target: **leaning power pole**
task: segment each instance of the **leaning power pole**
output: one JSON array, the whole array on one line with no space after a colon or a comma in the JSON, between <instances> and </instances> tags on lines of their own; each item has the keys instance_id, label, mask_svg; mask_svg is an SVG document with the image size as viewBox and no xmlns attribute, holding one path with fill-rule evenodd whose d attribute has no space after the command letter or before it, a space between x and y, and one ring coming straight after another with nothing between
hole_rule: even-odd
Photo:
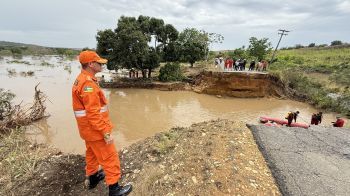
<instances>
[{"instance_id":1,"label":"leaning power pole","mask_svg":"<svg viewBox=\"0 0 350 196\"><path fill-rule=\"evenodd\" d=\"M279 29L278 31L279 33L277 34L281 35L277 45L274 51L271 59L270 62L271 64L273 62L275 55L281 40L283 36L288 35L287 32L291 32L290 31L282 29Z\"/></svg>"}]
</instances>

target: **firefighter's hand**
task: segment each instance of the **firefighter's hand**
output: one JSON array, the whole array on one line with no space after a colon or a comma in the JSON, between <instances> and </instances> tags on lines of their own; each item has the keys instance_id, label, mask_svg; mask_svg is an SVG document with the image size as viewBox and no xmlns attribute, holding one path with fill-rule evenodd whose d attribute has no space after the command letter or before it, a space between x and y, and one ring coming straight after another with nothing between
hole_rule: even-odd
<instances>
[{"instance_id":1,"label":"firefighter's hand","mask_svg":"<svg viewBox=\"0 0 350 196\"><path fill-rule=\"evenodd\" d=\"M110 133L106 133L104 136L104 141L105 139L106 144L113 144L114 141L112 140L114 140L112 135Z\"/></svg>"}]
</instances>

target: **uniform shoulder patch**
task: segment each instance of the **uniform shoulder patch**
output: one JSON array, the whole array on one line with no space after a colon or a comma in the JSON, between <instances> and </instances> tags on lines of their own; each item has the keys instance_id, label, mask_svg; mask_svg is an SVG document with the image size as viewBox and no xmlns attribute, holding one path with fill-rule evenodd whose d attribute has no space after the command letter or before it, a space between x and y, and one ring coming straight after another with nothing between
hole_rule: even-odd
<instances>
[{"instance_id":1,"label":"uniform shoulder patch","mask_svg":"<svg viewBox=\"0 0 350 196\"><path fill-rule=\"evenodd\" d=\"M89 86L85 86L87 87L84 87L83 92L89 92L87 93L92 92L93 92L93 87Z\"/></svg>"},{"instance_id":2,"label":"uniform shoulder patch","mask_svg":"<svg viewBox=\"0 0 350 196\"><path fill-rule=\"evenodd\" d=\"M85 78L89 81L93 81L92 80L91 76L87 76L87 78Z\"/></svg>"}]
</instances>

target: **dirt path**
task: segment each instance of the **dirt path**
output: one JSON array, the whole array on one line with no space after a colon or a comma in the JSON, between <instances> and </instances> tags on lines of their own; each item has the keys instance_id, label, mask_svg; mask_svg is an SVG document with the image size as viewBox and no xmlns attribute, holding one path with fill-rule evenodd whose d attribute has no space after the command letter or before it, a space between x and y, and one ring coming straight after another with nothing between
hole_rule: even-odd
<instances>
[{"instance_id":1,"label":"dirt path","mask_svg":"<svg viewBox=\"0 0 350 196\"><path fill-rule=\"evenodd\" d=\"M120 152L123 171L123 182L130 182L135 186L132 195L280 195L279 191L271 174L263 158L254 141L250 130L242 123L225 120L217 120L192 125L188 128L174 128L167 132L161 133L132 145ZM88 191L84 189L84 158L77 155L55 155L46 161L41 170L30 179L13 189L12 193L23 195L107 195L108 190L103 184L98 186L94 191Z\"/></svg>"}]
</instances>

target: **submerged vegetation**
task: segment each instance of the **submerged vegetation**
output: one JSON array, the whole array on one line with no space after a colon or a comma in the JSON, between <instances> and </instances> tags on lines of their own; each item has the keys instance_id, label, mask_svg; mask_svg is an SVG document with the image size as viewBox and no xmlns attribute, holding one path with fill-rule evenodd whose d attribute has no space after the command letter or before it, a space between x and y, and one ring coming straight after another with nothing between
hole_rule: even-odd
<instances>
[{"instance_id":1,"label":"submerged vegetation","mask_svg":"<svg viewBox=\"0 0 350 196\"><path fill-rule=\"evenodd\" d=\"M21 179L26 179L31 176L40 169L40 161L44 159L50 155L49 151L53 150L46 148L41 145L33 144L26 139L23 126L31 124L33 122L46 116L45 111L45 104L46 96L37 88L38 84L35 88L34 103L28 107L20 105L14 105L12 101L15 95L9 91L0 88L0 149L0 171L1 175L0 182L0 194L8 191L12 189L15 182L24 181Z\"/></svg>"},{"instance_id":2,"label":"submerged vegetation","mask_svg":"<svg viewBox=\"0 0 350 196\"><path fill-rule=\"evenodd\" d=\"M33 122L47 116L45 112L46 108L45 103L47 96L37 88L39 84L35 86L35 90L34 101L32 105L28 106L24 106L20 104L16 105L12 103L13 97L14 99L14 94L9 91L6 91L0 88L0 109L1 113L0 124L0 133L4 133L23 126L28 125Z\"/></svg>"}]
</instances>

